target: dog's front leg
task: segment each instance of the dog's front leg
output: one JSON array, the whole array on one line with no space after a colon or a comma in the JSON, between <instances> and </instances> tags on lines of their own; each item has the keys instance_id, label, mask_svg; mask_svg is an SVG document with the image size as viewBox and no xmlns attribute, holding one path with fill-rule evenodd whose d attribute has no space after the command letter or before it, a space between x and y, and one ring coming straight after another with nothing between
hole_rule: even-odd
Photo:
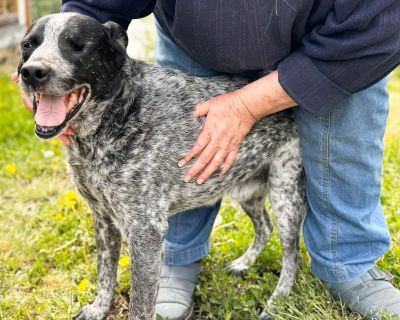
<instances>
[{"instance_id":1,"label":"dog's front leg","mask_svg":"<svg viewBox=\"0 0 400 320\"><path fill-rule=\"evenodd\" d=\"M99 290L94 302L84 307L75 320L84 320L88 319L99 320L105 319L110 310L114 294L114 290L117 285L117 275L118 261L120 253L121 241L121 235L118 229L114 226L112 222L103 218L99 215L94 213L94 225L96 237L97 257L97 269Z\"/></svg>"},{"instance_id":2,"label":"dog's front leg","mask_svg":"<svg viewBox=\"0 0 400 320\"><path fill-rule=\"evenodd\" d=\"M167 229L167 219L159 216L154 216L154 213L142 217L130 230L128 239L129 245L129 250L131 261L131 295L129 309L129 320L151 320L155 319L155 303L159 285L160 271L161 269L163 244Z\"/></svg>"}]
</instances>

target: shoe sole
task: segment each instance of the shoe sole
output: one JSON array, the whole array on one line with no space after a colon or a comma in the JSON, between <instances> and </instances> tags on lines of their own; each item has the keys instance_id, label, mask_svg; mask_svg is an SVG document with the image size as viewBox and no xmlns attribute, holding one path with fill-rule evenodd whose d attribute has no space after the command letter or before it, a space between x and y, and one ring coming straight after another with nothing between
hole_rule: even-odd
<instances>
[{"instance_id":1,"label":"shoe sole","mask_svg":"<svg viewBox=\"0 0 400 320\"><path fill-rule=\"evenodd\" d=\"M194 318L194 303L192 300L191 307L191 308L188 316L184 319L181 320L193 320Z\"/></svg>"},{"instance_id":2,"label":"shoe sole","mask_svg":"<svg viewBox=\"0 0 400 320\"><path fill-rule=\"evenodd\" d=\"M192 300L189 311L188 310L188 315L184 315L178 318L174 318L173 320L194 320L194 304L193 300ZM165 320L169 320L171 318L165 318Z\"/></svg>"}]
</instances>

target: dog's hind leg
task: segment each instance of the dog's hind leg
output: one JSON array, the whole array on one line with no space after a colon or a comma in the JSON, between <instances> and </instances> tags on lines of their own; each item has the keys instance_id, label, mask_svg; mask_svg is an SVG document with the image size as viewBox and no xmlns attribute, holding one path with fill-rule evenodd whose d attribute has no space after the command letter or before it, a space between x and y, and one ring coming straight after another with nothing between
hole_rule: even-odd
<instances>
[{"instance_id":1,"label":"dog's hind leg","mask_svg":"<svg viewBox=\"0 0 400 320\"><path fill-rule=\"evenodd\" d=\"M282 245L282 268L277 286L274 291L267 304L269 308L275 308L274 299L278 296L288 296L294 285L300 262L300 253L299 246L300 230L306 213L307 205L305 191L305 179L300 152L298 139L296 139L277 150L277 156L271 164L268 181L268 189L272 210L276 218L279 233L279 237ZM259 319L265 320L271 318L267 312L263 312Z\"/></svg>"},{"instance_id":2,"label":"dog's hind leg","mask_svg":"<svg viewBox=\"0 0 400 320\"><path fill-rule=\"evenodd\" d=\"M266 195L264 188L261 188L253 194L251 198L240 202L242 208L250 218L254 226L254 239L251 245L243 255L226 266L229 273L233 275L244 275L248 269L255 261L257 257L264 249L269 240L272 229L272 224L265 207Z\"/></svg>"},{"instance_id":3,"label":"dog's hind leg","mask_svg":"<svg viewBox=\"0 0 400 320\"><path fill-rule=\"evenodd\" d=\"M85 319L100 320L105 319L110 310L115 288L117 285L117 272L121 243L121 235L118 229L109 220L102 218L96 214L94 214L94 224L96 236L97 258L97 269L99 290L94 302L84 307L75 319L78 320L87 320Z\"/></svg>"}]
</instances>

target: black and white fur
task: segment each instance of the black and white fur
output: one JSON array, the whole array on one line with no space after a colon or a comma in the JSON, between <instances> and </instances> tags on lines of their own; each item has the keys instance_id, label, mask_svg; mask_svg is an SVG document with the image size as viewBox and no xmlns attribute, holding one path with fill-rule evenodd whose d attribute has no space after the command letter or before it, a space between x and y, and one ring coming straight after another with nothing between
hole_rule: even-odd
<instances>
[{"instance_id":1,"label":"black and white fur","mask_svg":"<svg viewBox=\"0 0 400 320\"><path fill-rule=\"evenodd\" d=\"M130 59L125 53L127 38L125 32L114 22L102 24L91 18L73 13L63 13L41 18L29 29L22 42L22 57L19 71L32 65L44 67L50 73L47 80L38 84L21 80L22 88L28 91L60 95L84 84L89 90L76 115L52 131L56 136L67 126L71 126L79 133L66 148L68 160L76 186L93 211L98 255L98 272L99 290L95 301L83 308L77 319L104 319L110 310L117 281L117 269L122 236L127 239L131 261L131 297L129 311L129 320L153 320L162 259L163 244L168 225L168 217L179 212L213 203L225 196L236 198L252 220L255 228L255 239L246 253L228 266L233 274L242 274L263 250L270 236L272 224L265 209L265 201L268 196L278 225L283 252L282 270L277 286L267 304L272 307L275 296L290 294L299 265L299 232L306 210L306 202L301 155L295 123L288 113L283 112L266 117L257 122L241 146L234 165L225 176L220 178L215 174L203 185L183 182L184 169L177 167L178 161L191 149L202 127L204 119L193 120L193 111L197 104L213 97L240 88L248 82L244 79L231 77L197 78L172 70ZM265 312L259 318L268 318Z\"/></svg>"}]
</instances>

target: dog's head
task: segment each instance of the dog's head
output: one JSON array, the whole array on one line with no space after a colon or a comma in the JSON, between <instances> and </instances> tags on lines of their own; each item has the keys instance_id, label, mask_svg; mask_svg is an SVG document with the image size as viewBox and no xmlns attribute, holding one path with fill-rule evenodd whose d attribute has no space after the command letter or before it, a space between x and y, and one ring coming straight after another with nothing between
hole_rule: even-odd
<instances>
[{"instance_id":1,"label":"dog's head","mask_svg":"<svg viewBox=\"0 0 400 320\"><path fill-rule=\"evenodd\" d=\"M35 131L38 136L45 139L53 137L61 133L71 120L88 105L89 100L98 100L103 99L112 93L116 88L126 56L127 36L125 32L118 24L111 22L102 24L92 18L75 13L61 13L44 17L35 22L27 32L21 42L21 59L18 69L21 87L27 92L33 94L36 129Z\"/></svg>"}]
</instances>

